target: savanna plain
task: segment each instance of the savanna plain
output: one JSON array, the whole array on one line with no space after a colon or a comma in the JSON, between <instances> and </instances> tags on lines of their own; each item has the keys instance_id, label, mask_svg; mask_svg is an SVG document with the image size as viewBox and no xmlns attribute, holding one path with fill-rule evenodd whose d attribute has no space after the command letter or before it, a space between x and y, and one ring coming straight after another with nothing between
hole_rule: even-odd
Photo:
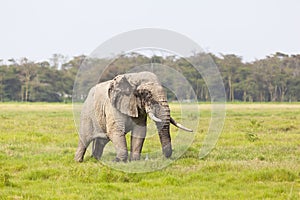
<instances>
[{"instance_id":1,"label":"savanna plain","mask_svg":"<svg viewBox=\"0 0 300 200\"><path fill-rule=\"evenodd\" d=\"M193 113L185 115L190 123L199 123L193 134L194 139L192 144L182 156L161 170L144 173L127 173L108 166L90 157L88 151L84 163L76 163L73 159L78 143L78 136L74 122L71 104L29 103L0 103L0 199L127 199L270 199L300 199L300 103L277 104L267 103L235 103L226 105L226 116L223 129L216 145L208 156L199 160L199 153L211 120L211 105L202 103L199 104L200 118L195 117ZM174 118L180 121L181 113L180 105L174 103L170 105ZM158 143L158 136L145 141L145 153L151 146L152 142ZM133 163L121 163L122 167L136 165ZM172 127L172 132L176 132L176 128ZM173 150L176 154L176 145ZM148 162L144 160L136 162Z\"/></svg>"}]
</instances>

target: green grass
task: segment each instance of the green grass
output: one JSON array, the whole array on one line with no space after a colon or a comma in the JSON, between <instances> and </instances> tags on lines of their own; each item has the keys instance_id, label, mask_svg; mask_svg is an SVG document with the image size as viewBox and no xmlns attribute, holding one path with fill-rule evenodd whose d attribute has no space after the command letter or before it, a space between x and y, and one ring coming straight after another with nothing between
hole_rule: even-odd
<instances>
[{"instance_id":1,"label":"green grass","mask_svg":"<svg viewBox=\"0 0 300 200\"><path fill-rule=\"evenodd\" d=\"M77 163L72 160L77 146L78 138L74 124L71 104L41 104L1 103L0 108L0 199L165 199L300 199L300 104L227 104L225 126L216 146L210 154L203 159L199 159L199 151L208 128L211 116L209 104L200 104L200 115L199 126L191 137L194 137L194 142L182 156L161 170L145 173L127 173L113 169L91 158L87 154L84 163ZM157 135L146 139L144 153L150 152L154 148L160 148ZM183 116L188 126L195 126L197 117L192 109ZM141 167L146 161L131 163L121 163L116 167L127 168ZM178 121L181 117L180 108L178 104L171 104L172 114ZM174 143L179 136L176 128L172 128ZM179 146L175 145L174 150L176 156Z\"/></svg>"}]
</instances>

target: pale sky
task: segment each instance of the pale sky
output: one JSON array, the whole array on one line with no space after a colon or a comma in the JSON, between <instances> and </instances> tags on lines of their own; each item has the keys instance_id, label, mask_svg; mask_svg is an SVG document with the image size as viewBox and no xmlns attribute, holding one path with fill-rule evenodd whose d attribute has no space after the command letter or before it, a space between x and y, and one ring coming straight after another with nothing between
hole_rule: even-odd
<instances>
[{"instance_id":1,"label":"pale sky","mask_svg":"<svg viewBox=\"0 0 300 200\"><path fill-rule=\"evenodd\" d=\"M141 28L159 28L171 30L183 34L196 42L207 52L229 54L233 53L242 57L246 61L252 61L274 53L278 51L289 54L300 54L300 0L294 0L184 0L101 0L0 0L0 59L18 58L25 57L35 61L50 59L52 54L59 53L70 57L84 54L88 55L103 42L118 34Z\"/></svg>"}]
</instances>

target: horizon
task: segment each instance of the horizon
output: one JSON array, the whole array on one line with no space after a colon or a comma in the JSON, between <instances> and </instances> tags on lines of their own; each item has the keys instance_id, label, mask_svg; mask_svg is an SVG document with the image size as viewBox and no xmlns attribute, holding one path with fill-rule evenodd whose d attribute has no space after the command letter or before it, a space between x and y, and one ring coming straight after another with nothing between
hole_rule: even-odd
<instances>
[{"instance_id":1,"label":"horizon","mask_svg":"<svg viewBox=\"0 0 300 200\"><path fill-rule=\"evenodd\" d=\"M56 53L56 54L52 54L52 58L50 55L49 58L48 58L41 60L32 60L26 56L18 58L0 59L0 65L10 65L14 63L14 62L20 64L24 58L31 62L36 63L47 62L51 63L52 62L51 60L53 57L55 55L63 56L61 62L59 62L60 67L63 63L64 64L77 57L83 56L87 57L90 56L85 54L70 56L66 56L62 54ZM296 56L300 55L300 53L298 54L288 54L284 52L278 51L271 54L265 56L259 59L255 59L250 61L245 61L242 56L234 54L226 54L220 53L216 54L212 52L202 52L200 53L211 54L221 59L223 56L224 55L234 55L242 59L242 63L252 63L256 61L265 59L272 56L276 56L277 53L282 54L289 57ZM164 57L164 56L157 55L147 56L146 54L142 54L142 53L138 55L144 56L150 58L153 56ZM14 60L15 61L10 61L10 60Z\"/></svg>"}]
</instances>

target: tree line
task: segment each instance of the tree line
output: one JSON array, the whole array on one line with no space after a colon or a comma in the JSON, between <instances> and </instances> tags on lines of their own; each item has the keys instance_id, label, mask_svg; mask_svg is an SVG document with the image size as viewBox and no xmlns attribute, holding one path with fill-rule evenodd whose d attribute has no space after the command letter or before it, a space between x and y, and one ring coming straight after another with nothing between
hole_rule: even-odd
<instances>
[{"instance_id":1,"label":"tree line","mask_svg":"<svg viewBox=\"0 0 300 200\"><path fill-rule=\"evenodd\" d=\"M227 54L219 56L209 53L201 53L195 54L188 58L177 58L173 56L146 56L134 53L128 56L120 56L112 62L104 58L91 60L88 64L96 66L92 70L97 70L98 63L109 63L109 67L103 71L103 76L97 81L104 81L112 78L118 74L125 73L132 67L149 63L157 63L171 67L183 74L192 86L199 101L210 101L209 91L204 80L191 64L188 60L199 60L200 66L208 56L217 65L224 83L227 101L260 102L295 102L300 101L300 55L288 55L278 52L265 58L256 60L252 62L243 62L242 58L233 54ZM17 61L13 59L9 59L9 64L0 63L0 101L43 102L67 102L71 101L73 92L73 86L78 69L88 58L83 55L74 57L67 61L63 55L55 54L50 61L34 62L24 58ZM90 80L83 80L86 82L97 82L93 76L94 72L88 72L92 75ZM177 98L168 91L168 95L171 100Z\"/></svg>"}]
</instances>

